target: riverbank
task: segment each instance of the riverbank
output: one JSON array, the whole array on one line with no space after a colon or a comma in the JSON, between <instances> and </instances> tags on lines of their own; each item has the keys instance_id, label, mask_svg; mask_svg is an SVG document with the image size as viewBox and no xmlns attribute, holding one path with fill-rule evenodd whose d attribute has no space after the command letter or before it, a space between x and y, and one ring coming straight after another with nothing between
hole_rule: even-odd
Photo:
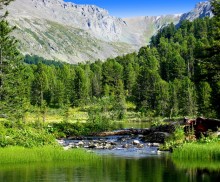
<instances>
[{"instance_id":1,"label":"riverbank","mask_svg":"<svg viewBox=\"0 0 220 182\"><path fill-rule=\"evenodd\" d=\"M38 163L57 162L61 161L64 162L66 161L71 162L81 162L96 161L100 159L101 159L101 157L95 154L82 149L67 150L67 151L60 147L48 146L38 147L28 148L16 146L11 147L1 148L0 149L0 164L11 164L20 163L18 164L27 163Z\"/></svg>"},{"instance_id":2,"label":"riverbank","mask_svg":"<svg viewBox=\"0 0 220 182\"><path fill-rule=\"evenodd\" d=\"M107 150L111 153L129 153L129 155L143 156L152 155L160 155L160 150L166 150L174 152L171 154L173 158L200 159L220 160L220 151L218 147L220 140L219 136L213 137L214 135L197 140L187 140L188 136L184 132L184 125L180 125L180 122L162 124L143 129L139 129L131 128L112 131L110 126L114 124L110 122L107 126L106 123L89 122L87 123L71 123L67 122L53 123L39 123L35 122L31 123L14 123L5 120L0 123L0 149L1 163L8 163L19 162L17 163L63 161L67 160L76 161L90 160L90 158L94 158L95 154L86 153L83 149L78 150L78 148L102 150ZM110 132L93 132L95 127L98 131L102 131L105 128L97 126L103 126L104 123ZM90 133L90 135L80 135L84 133Z\"/></svg>"},{"instance_id":3,"label":"riverbank","mask_svg":"<svg viewBox=\"0 0 220 182\"><path fill-rule=\"evenodd\" d=\"M202 143L200 142L186 143L175 149L174 150L172 154L172 157L176 159L196 160L206 160L211 161L215 160L219 161L220 159L220 138L214 142Z\"/></svg>"}]
</instances>

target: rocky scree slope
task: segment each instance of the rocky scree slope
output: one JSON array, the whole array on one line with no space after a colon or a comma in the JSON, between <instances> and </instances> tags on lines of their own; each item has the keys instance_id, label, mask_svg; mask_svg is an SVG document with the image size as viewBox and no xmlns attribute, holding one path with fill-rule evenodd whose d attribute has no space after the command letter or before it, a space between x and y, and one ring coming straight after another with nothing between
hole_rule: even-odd
<instances>
[{"instance_id":1,"label":"rocky scree slope","mask_svg":"<svg viewBox=\"0 0 220 182\"><path fill-rule=\"evenodd\" d=\"M141 47L147 45L151 36L155 34L160 28L172 22L176 24L185 19L192 20L198 17L208 16L212 16L209 2L200 3L190 12L185 14L156 16L151 16L128 18L123 19L111 16L106 10L93 5L80 5L60 0L16 0L7 7L7 9L10 13L8 19L10 23L17 26L17 30L13 33L20 42L19 48L23 54L29 54L41 56L48 59L53 59L71 63L83 62L88 60L93 61L99 59L104 59L136 51Z\"/></svg>"}]
</instances>

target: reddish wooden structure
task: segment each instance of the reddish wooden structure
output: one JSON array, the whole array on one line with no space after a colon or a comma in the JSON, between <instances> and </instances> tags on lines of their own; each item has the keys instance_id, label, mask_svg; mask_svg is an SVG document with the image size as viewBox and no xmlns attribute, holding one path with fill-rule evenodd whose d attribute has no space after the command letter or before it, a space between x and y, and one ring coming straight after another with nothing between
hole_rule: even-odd
<instances>
[{"instance_id":1,"label":"reddish wooden structure","mask_svg":"<svg viewBox=\"0 0 220 182\"><path fill-rule=\"evenodd\" d=\"M186 126L185 127L185 132L187 132L192 128L193 128L196 136L196 138L200 138L202 133L205 137L207 135L207 131L210 131L208 130L215 132L213 131L218 131L218 127L220 127L220 120L215 119L211 119L200 117L196 118L198 119L190 119L184 118L184 122Z\"/></svg>"}]
</instances>

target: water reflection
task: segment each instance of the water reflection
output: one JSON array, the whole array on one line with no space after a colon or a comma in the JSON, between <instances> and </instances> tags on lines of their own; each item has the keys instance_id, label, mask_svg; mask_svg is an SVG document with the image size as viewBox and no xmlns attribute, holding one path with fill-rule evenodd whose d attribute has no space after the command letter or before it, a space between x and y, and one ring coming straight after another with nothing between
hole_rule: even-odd
<instances>
[{"instance_id":1,"label":"water reflection","mask_svg":"<svg viewBox=\"0 0 220 182\"><path fill-rule=\"evenodd\" d=\"M202 161L198 160L194 161L190 160L184 160L174 159L172 160L175 165L177 169L185 171L191 182L192 181L217 181L219 178L220 180L220 161Z\"/></svg>"},{"instance_id":2,"label":"water reflection","mask_svg":"<svg viewBox=\"0 0 220 182\"><path fill-rule=\"evenodd\" d=\"M173 164L169 157L159 157L135 158L109 157L104 156L102 159L94 162L72 163L64 163L60 162L58 163L48 164L10 165L2 165L0 168L0 181L7 182L77 182L104 182L102 181L109 182L138 182L147 181L151 182L174 181L216 181L219 179L220 173L219 172L220 166L214 169L202 169L196 168L182 167L183 161L179 163L176 160Z\"/></svg>"}]
</instances>

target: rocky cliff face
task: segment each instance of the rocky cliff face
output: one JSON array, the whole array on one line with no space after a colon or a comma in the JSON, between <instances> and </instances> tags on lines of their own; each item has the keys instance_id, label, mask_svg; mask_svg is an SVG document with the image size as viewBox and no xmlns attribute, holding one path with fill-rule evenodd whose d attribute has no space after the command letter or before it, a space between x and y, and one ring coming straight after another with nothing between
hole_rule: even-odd
<instances>
[{"instance_id":1,"label":"rocky cliff face","mask_svg":"<svg viewBox=\"0 0 220 182\"><path fill-rule=\"evenodd\" d=\"M35 54L50 59L54 59L72 63L80 62L88 60L105 59L109 57L113 57L135 51L149 42L151 36L156 33L158 29L167 24L173 22L176 24L185 19L192 20L198 17L211 15L210 7L210 3L199 3L192 12L181 15L172 15L149 17L140 17L124 19L111 16L106 10L92 5L79 5L72 3L67 3L62 0L17 0L8 7L6 8L10 11L9 21L18 27L14 34L20 41L20 50L25 54Z\"/></svg>"},{"instance_id":2,"label":"rocky cliff face","mask_svg":"<svg viewBox=\"0 0 220 182\"><path fill-rule=\"evenodd\" d=\"M211 6L210 2L206 1L208 2L201 2L197 4L193 10L187 13L185 13L181 16L180 21L185 20L193 21L194 19L198 18L202 18L206 16L212 17L213 15L213 14L211 10Z\"/></svg>"}]
</instances>

